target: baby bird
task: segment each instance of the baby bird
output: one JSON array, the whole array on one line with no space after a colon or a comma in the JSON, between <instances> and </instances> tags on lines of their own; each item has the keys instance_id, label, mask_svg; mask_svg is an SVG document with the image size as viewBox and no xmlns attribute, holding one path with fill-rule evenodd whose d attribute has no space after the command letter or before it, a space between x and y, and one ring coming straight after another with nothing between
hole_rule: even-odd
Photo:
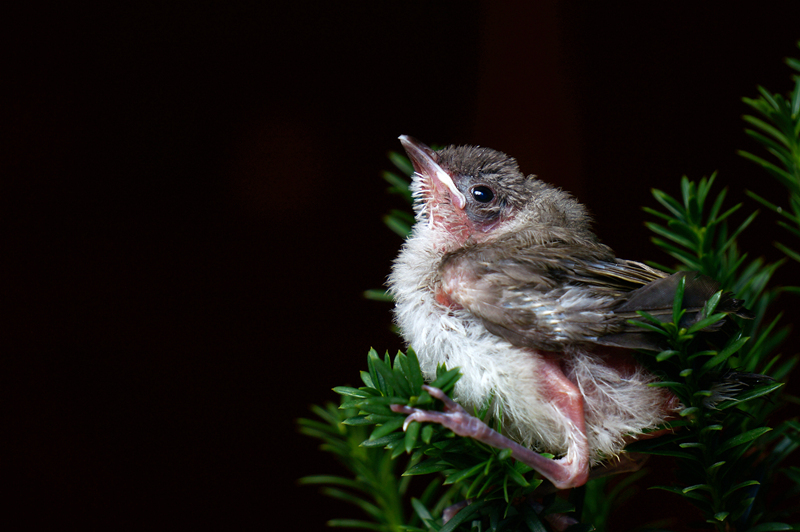
<instances>
[{"instance_id":1,"label":"baby bird","mask_svg":"<svg viewBox=\"0 0 800 532\"><path fill-rule=\"evenodd\" d=\"M388 284L396 302L395 319L407 343L415 350L427 380L434 379L438 364L462 369L455 391L457 401L468 408L482 405L493 396L492 414L502 414L506 436L498 434L434 388L425 388L445 402L445 412L431 412L394 404L394 411L410 413L407 421L431 421L494 446L512 449L512 455L537 470L560 490L586 483L592 466L620 455L626 443L665 422L678 406L676 399L663 388L647 386L656 379L631 357L631 349L662 350L662 337L628 323L641 310L670 321L675 290L682 277L686 279L685 303L687 322L698 319L705 302L718 290L716 282L702 275L683 272L671 275L637 262L620 259L593 234L587 209L564 191L521 173L514 158L489 148L455 145L436 151L408 136L399 137L415 169L412 185L417 220L393 267ZM742 303L725 294L717 309L738 313ZM535 451L553 453L558 459L544 458Z\"/></svg>"}]
</instances>

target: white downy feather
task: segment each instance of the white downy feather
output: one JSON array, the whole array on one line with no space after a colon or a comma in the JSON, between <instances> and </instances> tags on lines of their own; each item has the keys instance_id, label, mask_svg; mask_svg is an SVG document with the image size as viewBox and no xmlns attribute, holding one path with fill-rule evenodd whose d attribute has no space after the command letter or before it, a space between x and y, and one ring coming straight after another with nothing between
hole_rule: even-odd
<instances>
[{"instance_id":1,"label":"white downy feather","mask_svg":"<svg viewBox=\"0 0 800 532\"><path fill-rule=\"evenodd\" d=\"M456 386L456 399L468 409L483 405L494 393L493 416L502 413L507 434L526 446L558 455L565 454L570 446L570 422L556 406L545 397L539 376L544 360L534 349L516 347L487 331L481 322L466 311L441 305L435 300L433 288L436 282L437 266L443 255L444 242L437 242L435 237L446 238L434 231L428 223L417 223L395 264L388 283L396 301L396 321L409 345L416 351L426 380L434 380L438 364L461 368L462 376ZM663 390L647 386L654 379L642 370L628 376L603 363L588 351L573 349L564 352L566 375L578 388L584 397L587 434L593 463L618 455L623 448L625 435L637 435L664 422ZM418 210L418 219L424 219L426 214Z\"/></svg>"}]
</instances>

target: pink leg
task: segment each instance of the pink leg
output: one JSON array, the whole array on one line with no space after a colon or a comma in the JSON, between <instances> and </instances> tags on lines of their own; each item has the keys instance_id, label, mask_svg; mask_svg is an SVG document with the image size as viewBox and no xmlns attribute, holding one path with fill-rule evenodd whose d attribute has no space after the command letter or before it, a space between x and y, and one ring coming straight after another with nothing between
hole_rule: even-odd
<instances>
[{"instance_id":1,"label":"pink leg","mask_svg":"<svg viewBox=\"0 0 800 532\"><path fill-rule=\"evenodd\" d=\"M546 364L537 370L544 391L545 399L554 404L563 417L563 421L567 431L568 447L566 455L558 460L553 462L559 466L555 479L545 475L559 489L581 486L587 482L589 473L589 461L590 451L586 434L584 411L584 399L577 386L566 377L555 359L545 357Z\"/></svg>"},{"instance_id":2,"label":"pink leg","mask_svg":"<svg viewBox=\"0 0 800 532\"><path fill-rule=\"evenodd\" d=\"M564 375L555 361L545 360L546 364L540 370L540 376L545 388L546 397L555 403L559 411L563 413L568 433L569 446L566 455L558 460L548 459L498 433L473 416L438 389L427 386L422 387L432 396L444 402L445 406L444 412L427 411L402 405L391 405L392 411L409 413L404 425L404 429L413 421L437 423L464 437L470 437L493 447L510 449L514 458L527 464L553 483L557 489L566 489L583 485L588 480L589 466L589 452L583 412L583 399L578 389Z\"/></svg>"}]
</instances>

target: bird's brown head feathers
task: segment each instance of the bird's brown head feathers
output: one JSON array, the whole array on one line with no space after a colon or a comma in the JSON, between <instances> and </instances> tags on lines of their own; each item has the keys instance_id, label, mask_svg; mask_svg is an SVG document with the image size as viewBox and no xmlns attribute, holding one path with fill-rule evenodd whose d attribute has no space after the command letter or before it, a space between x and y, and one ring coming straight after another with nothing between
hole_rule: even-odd
<instances>
[{"instance_id":1,"label":"bird's brown head feathers","mask_svg":"<svg viewBox=\"0 0 800 532\"><path fill-rule=\"evenodd\" d=\"M433 229L446 234L453 246L490 241L519 230L523 227L530 227L542 235L552 232L570 234L591 239L590 220L585 208L567 193L521 172L515 159L499 151L477 146L449 146L437 152L411 137L401 135L400 139L415 169L414 181L412 186L417 202L416 207L419 218L427 221Z\"/></svg>"}]
</instances>

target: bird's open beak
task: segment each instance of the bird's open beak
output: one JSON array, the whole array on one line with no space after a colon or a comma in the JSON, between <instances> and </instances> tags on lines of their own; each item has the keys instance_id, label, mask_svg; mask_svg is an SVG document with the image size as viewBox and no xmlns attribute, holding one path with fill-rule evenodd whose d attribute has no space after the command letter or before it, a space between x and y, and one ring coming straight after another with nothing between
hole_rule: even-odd
<instances>
[{"instance_id":1,"label":"bird's open beak","mask_svg":"<svg viewBox=\"0 0 800 532\"><path fill-rule=\"evenodd\" d=\"M445 191L449 191L451 204L462 211L466 205L466 198L457 188L452 178L435 160L434 151L423 143L407 135L401 135L399 139L410 159L417 174L424 179L429 180L436 195L443 199Z\"/></svg>"}]
</instances>

